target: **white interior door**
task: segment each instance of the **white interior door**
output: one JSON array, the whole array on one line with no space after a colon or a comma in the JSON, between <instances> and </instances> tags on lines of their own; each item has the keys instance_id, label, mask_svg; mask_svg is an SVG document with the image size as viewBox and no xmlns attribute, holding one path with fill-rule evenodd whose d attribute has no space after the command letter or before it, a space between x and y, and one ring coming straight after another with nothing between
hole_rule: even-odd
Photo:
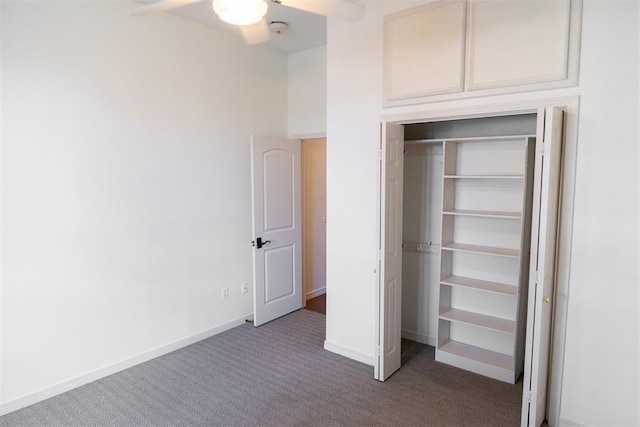
<instances>
[{"instance_id":1,"label":"white interior door","mask_svg":"<svg viewBox=\"0 0 640 427\"><path fill-rule=\"evenodd\" d=\"M550 342L554 290L557 226L561 170L563 119L563 112L556 108L546 108L538 111L538 136L536 153L535 182L533 201L530 274L528 303L523 394L522 426L532 426L539 427L545 419L547 399L547 385L549 366Z\"/></svg>"},{"instance_id":2,"label":"white interior door","mask_svg":"<svg viewBox=\"0 0 640 427\"><path fill-rule=\"evenodd\" d=\"M251 136L253 222L254 250L254 325L258 326L279 317L301 308L303 304L302 277L301 196L301 141L272 137Z\"/></svg>"},{"instance_id":3,"label":"white interior door","mask_svg":"<svg viewBox=\"0 0 640 427\"><path fill-rule=\"evenodd\" d=\"M380 166L380 194L378 255L379 286L378 299L379 321L378 325L377 360L374 372L375 379L384 381L400 368L401 360L401 320L402 246L403 192L404 138L404 126L388 123L382 126Z\"/></svg>"}]
</instances>

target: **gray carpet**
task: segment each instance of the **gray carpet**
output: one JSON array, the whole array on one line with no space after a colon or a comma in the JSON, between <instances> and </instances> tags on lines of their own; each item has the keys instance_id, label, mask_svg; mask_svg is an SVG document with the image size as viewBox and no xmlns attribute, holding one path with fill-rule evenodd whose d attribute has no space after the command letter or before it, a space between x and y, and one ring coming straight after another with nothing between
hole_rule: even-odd
<instances>
[{"instance_id":1,"label":"gray carpet","mask_svg":"<svg viewBox=\"0 0 640 427\"><path fill-rule=\"evenodd\" d=\"M521 384L509 385L434 362L434 348L403 340L403 368L383 383L373 380L371 367L323 350L325 316L306 310L301 310L258 328L247 324L161 357L4 416L0 420L2 426L132 426L197 425L252 426L396 425L519 426Z\"/></svg>"}]
</instances>

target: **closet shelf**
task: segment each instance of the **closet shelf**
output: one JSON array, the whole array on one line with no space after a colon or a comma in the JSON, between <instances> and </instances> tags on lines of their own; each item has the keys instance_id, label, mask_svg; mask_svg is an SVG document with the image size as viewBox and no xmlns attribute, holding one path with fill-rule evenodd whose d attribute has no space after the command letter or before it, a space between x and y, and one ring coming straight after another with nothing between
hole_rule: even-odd
<instances>
[{"instance_id":1,"label":"closet shelf","mask_svg":"<svg viewBox=\"0 0 640 427\"><path fill-rule=\"evenodd\" d=\"M416 140L405 140L405 145L410 144L408 145L421 144L442 144L444 140L442 139L418 139Z\"/></svg>"},{"instance_id":2,"label":"closet shelf","mask_svg":"<svg viewBox=\"0 0 640 427\"><path fill-rule=\"evenodd\" d=\"M440 354L440 358L443 359L442 356L448 354L472 360L506 370L512 371L514 361L513 357L481 348L450 340L438 348Z\"/></svg>"},{"instance_id":3,"label":"closet shelf","mask_svg":"<svg viewBox=\"0 0 640 427\"><path fill-rule=\"evenodd\" d=\"M492 136L482 137L472 137L450 138L444 138L443 140L447 142L452 142L456 143L461 142L511 142L518 144L521 144L525 142L527 138L532 138L536 135L524 134L519 135Z\"/></svg>"},{"instance_id":4,"label":"closet shelf","mask_svg":"<svg viewBox=\"0 0 640 427\"><path fill-rule=\"evenodd\" d=\"M493 255L514 258L518 258L521 252L517 249L493 247L458 243L443 243L441 249L447 251L474 253L488 255Z\"/></svg>"},{"instance_id":5,"label":"closet shelf","mask_svg":"<svg viewBox=\"0 0 640 427\"><path fill-rule=\"evenodd\" d=\"M525 293L520 291L528 279L531 206L533 191L532 180L534 173L535 138L527 136L445 139L443 146L442 214L439 301L436 360L512 384L521 375L524 356ZM486 278L502 280L507 283L489 282ZM461 256L466 253L483 256ZM485 292L484 296L474 291Z\"/></svg>"},{"instance_id":6,"label":"closet shelf","mask_svg":"<svg viewBox=\"0 0 640 427\"><path fill-rule=\"evenodd\" d=\"M447 321L463 323L510 334L515 334L516 330L516 325L515 321L511 320L494 317L477 313L451 308L440 314L440 318Z\"/></svg>"},{"instance_id":7,"label":"closet shelf","mask_svg":"<svg viewBox=\"0 0 640 427\"><path fill-rule=\"evenodd\" d=\"M469 216L476 217L500 218L511 219L521 219L522 215L520 212L489 211L471 210L466 210L454 209L452 210L443 210L443 215Z\"/></svg>"},{"instance_id":8,"label":"closet shelf","mask_svg":"<svg viewBox=\"0 0 640 427\"><path fill-rule=\"evenodd\" d=\"M449 138L435 138L413 139L406 139L404 144L433 143L453 142L456 143L460 142L462 143L485 142L502 142L522 144L524 139L536 136L534 135L522 134L524 135L489 136L487 137L471 137Z\"/></svg>"},{"instance_id":9,"label":"closet shelf","mask_svg":"<svg viewBox=\"0 0 640 427\"><path fill-rule=\"evenodd\" d=\"M525 177L522 175L444 175L444 179L499 179L520 180Z\"/></svg>"},{"instance_id":10,"label":"closet shelf","mask_svg":"<svg viewBox=\"0 0 640 427\"><path fill-rule=\"evenodd\" d=\"M459 276L449 276L441 279L441 284L451 286L463 287L510 296L517 296L517 287L512 285L463 277Z\"/></svg>"}]
</instances>

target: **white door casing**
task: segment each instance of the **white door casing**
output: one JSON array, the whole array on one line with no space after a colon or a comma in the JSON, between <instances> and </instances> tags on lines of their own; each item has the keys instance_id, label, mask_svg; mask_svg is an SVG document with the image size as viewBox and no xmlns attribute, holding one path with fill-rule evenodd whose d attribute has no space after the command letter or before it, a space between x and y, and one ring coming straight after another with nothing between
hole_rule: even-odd
<instances>
[{"instance_id":1,"label":"white door casing","mask_svg":"<svg viewBox=\"0 0 640 427\"><path fill-rule=\"evenodd\" d=\"M253 223L254 251L254 325L258 326L303 307L302 272L301 169L301 141L274 137L252 136L251 141Z\"/></svg>"},{"instance_id":2,"label":"white door casing","mask_svg":"<svg viewBox=\"0 0 640 427\"><path fill-rule=\"evenodd\" d=\"M378 238L378 253L380 260L378 264L378 311L379 323L376 347L377 360L374 372L374 378L383 382L401 367L401 333L402 243L403 193L404 143L404 126L387 122L381 129L380 181L380 202L379 206L380 226Z\"/></svg>"},{"instance_id":3,"label":"white door casing","mask_svg":"<svg viewBox=\"0 0 640 427\"><path fill-rule=\"evenodd\" d=\"M547 402L547 386L549 366L551 326L554 299L558 209L561 173L562 151L563 111L552 107L538 110L538 138L536 150L535 185L534 189L531 246L530 279L528 302L523 389L523 405L521 426L539 427L545 419Z\"/></svg>"}]
</instances>

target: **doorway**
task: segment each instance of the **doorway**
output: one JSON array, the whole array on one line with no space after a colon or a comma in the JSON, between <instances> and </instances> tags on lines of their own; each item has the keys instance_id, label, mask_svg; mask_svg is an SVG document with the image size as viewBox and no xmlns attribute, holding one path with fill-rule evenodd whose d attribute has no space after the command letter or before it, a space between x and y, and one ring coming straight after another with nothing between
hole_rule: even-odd
<instances>
[{"instance_id":1,"label":"doorway","mask_svg":"<svg viewBox=\"0 0 640 427\"><path fill-rule=\"evenodd\" d=\"M322 299L320 306L326 312L326 138L303 140L252 135L251 139L253 244L254 250L254 302L253 324L258 326L305 307L307 300Z\"/></svg>"},{"instance_id":2,"label":"doorway","mask_svg":"<svg viewBox=\"0 0 640 427\"><path fill-rule=\"evenodd\" d=\"M380 165L380 208L378 328L376 379L384 380L400 366L401 318L414 317L413 339L431 344L435 341L436 348L450 352L445 362L493 377L496 366L513 371L516 380L521 370L513 363L521 357L517 352L506 358L501 357L508 350L476 352L477 345L461 345L459 331L454 338L451 326L457 323L481 327L481 332L492 329L517 335L527 326L527 348L525 353L529 360L524 369L525 382L534 386L524 394L522 425L539 425L545 418L545 407L548 406L549 420L553 420L557 412L561 362L551 370L548 363L551 343L549 335L552 309L555 301L556 324L550 361L561 361L563 349L564 321L566 317L566 302L560 297L566 288L566 273L568 253L561 251L571 229L563 226L570 222L571 199L564 200L558 211L561 190L572 196L572 164L575 160L575 120L578 101L574 98L564 110L572 110L565 131L565 157L561 162L560 144L550 142L562 138L562 112L554 108L494 109L493 116L508 116L516 114L532 114L538 118L533 132L507 131L511 135L518 134L523 138L525 150L535 150L536 163L533 196L533 209L527 208L530 217L507 214L505 209L481 209L474 211L452 205L454 199L458 202L456 191L485 191L487 180L499 179L508 182L525 179L507 172L489 176L469 170L461 176L455 172L456 152L471 154L477 146L467 143L470 135L422 138L420 150L426 164L445 155L440 191L448 194L433 196L443 204L435 220L444 230L435 230L432 236L425 232L413 241L405 242L402 235L403 227L402 203L404 190L405 133L418 123L442 122L491 116L486 109L480 114L434 114L387 121L382 130ZM523 285L531 284L528 299L529 318L519 324L517 319L523 319L523 313L517 313L506 323L502 322L504 314L487 317L487 313L473 317L468 310L454 309L451 302L452 289L459 287L485 287L484 291L508 293L513 290L491 288L502 281L495 279L468 281L468 277L458 277L451 269L460 267L460 262L451 259L459 252L490 252L493 248L465 243L459 232L465 231L458 221L468 229L477 219L467 220L467 216L484 217L509 223L518 220L533 242L528 246L524 233L519 241L524 249L531 247L531 263L525 262L518 251L499 253L522 260ZM410 294L409 298L414 304L417 297L425 296L425 311L436 318L435 324L421 326L421 312L405 313L401 302L403 291L403 245L408 243L418 255L437 254L442 261L436 262L441 271L434 274L440 296L438 301L429 300L429 290ZM470 188L457 189L458 183L464 179ZM518 283L507 283L512 286L517 285L515 297L524 290ZM569 178L561 182L560 164ZM430 272L418 267L418 275L431 276ZM483 142L475 130L475 142ZM558 279L557 290L553 290L554 279ZM547 399L547 377L551 382ZM538 336L533 340L534 322ZM428 214L421 223L430 222ZM555 233L558 222L562 231ZM555 247L560 248L557 261ZM390 205L400 206L395 211ZM533 411L532 417L524 411ZM467 156L468 162L475 157ZM426 261L427 266L435 263Z\"/></svg>"},{"instance_id":3,"label":"doorway","mask_svg":"<svg viewBox=\"0 0 640 427\"><path fill-rule=\"evenodd\" d=\"M302 140L302 205L303 227L302 233L303 249L303 276L304 302L306 308L326 315L326 138Z\"/></svg>"}]
</instances>

